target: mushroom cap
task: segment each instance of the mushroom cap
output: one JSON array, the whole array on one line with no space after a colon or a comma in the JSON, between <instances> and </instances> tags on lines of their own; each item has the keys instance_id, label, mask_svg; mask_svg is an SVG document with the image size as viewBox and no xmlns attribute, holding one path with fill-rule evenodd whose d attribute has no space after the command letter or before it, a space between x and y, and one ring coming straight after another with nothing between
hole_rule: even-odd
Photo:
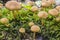
<instances>
[{"instance_id":1,"label":"mushroom cap","mask_svg":"<svg viewBox=\"0 0 60 40\"><path fill-rule=\"evenodd\" d=\"M49 1L44 1L43 3L42 1L42 6L45 7L49 7L50 5Z\"/></svg>"},{"instance_id":2,"label":"mushroom cap","mask_svg":"<svg viewBox=\"0 0 60 40\"><path fill-rule=\"evenodd\" d=\"M36 25L34 25L31 27L31 31L34 32L39 32L40 31L40 27Z\"/></svg>"},{"instance_id":3,"label":"mushroom cap","mask_svg":"<svg viewBox=\"0 0 60 40\"><path fill-rule=\"evenodd\" d=\"M57 10L55 9L51 9L51 11L50 9L48 13L52 15L53 16L57 16L59 14Z\"/></svg>"},{"instance_id":4,"label":"mushroom cap","mask_svg":"<svg viewBox=\"0 0 60 40\"><path fill-rule=\"evenodd\" d=\"M48 0L51 4L55 4L55 0Z\"/></svg>"},{"instance_id":5,"label":"mushroom cap","mask_svg":"<svg viewBox=\"0 0 60 40\"><path fill-rule=\"evenodd\" d=\"M10 21L6 18L1 18L0 21L2 24L6 24Z\"/></svg>"},{"instance_id":6,"label":"mushroom cap","mask_svg":"<svg viewBox=\"0 0 60 40\"><path fill-rule=\"evenodd\" d=\"M38 13L38 17L41 18L47 18L48 17L48 13L44 11L42 11Z\"/></svg>"},{"instance_id":7,"label":"mushroom cap","mask_svg":"<svg viewBox=\"0 0 60 40\"><path fill-rule=\"evenodd\" d=\"M25 28L21 28L20 27L19 32L24 33L25 33Z\"/></svg>"},{"instance_id":8,"label":"mushroom cap","mask_svg":"<svg viewBox=\"0 0 60 40\"><path fill-rule=\"evenodd\" d=\"M60 10L60 6L56 6L56 8L59 12Z\"/></svg>"},{"instance_id":9,"label":"mushroom cap","mask_svg":"<svg viewBox=\"0 0 60 40\"><path fill-rule=\"evenodd\" d=\"M33 26L34 24L35 23L31 22L30 21L29 26Z\"/></svg>"},{"instance_id":10,"label":"mushroom cap","mask_svg":"<svg viewBox=\"0 0 60 40\"><path fill-rule=\"evenodd\" d=\"M36 6L32 6L31 11L36 12L34 11L38 11L38 7Z\"/></svg>"},{"instance_id":11,"label":"mushroom cap","mask_svg":"<svg viewBox=\"0 0 60 40\"><path fill-rule=\"evenodd\" d=\"M48 0L42 0L44 2Z\"/></svg>"},{"instance_id":12,"label":"mushroom cap","mask_svg":"<svg viewBox=\"0 0 60 40\"><path fill-rule=\"evenodd\" d=\"M31 6L35 5L34 4L34 2L32 1L28 1L27 4Z\"/></svg>"},{"instance_id":13,"label":"mushroom cap","mask_svg":"<svg viewBox=\"0 0 60 40\"><path fill-rule=\"evenodd\" d=\"M5 7L9 9L10 10L16 10L21 8L20 3L16 1L8 1L5 5Z\"/></svg>"}]
</instances>

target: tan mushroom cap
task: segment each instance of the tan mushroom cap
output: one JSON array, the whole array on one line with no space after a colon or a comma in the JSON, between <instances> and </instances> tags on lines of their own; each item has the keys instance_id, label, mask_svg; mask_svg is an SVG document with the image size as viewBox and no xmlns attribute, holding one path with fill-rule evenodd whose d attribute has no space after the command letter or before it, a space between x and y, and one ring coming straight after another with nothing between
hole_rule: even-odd
<instances>
[{"instance_id":1,"label":"tan mushroom cap","mask_svg":"<svg viewBox=\"0 0 60 40\"><path fill-rule=\"evenodd\" d=\"M52 15L53 16L57 16L59 14L57 10L55 9L51 9L51 11L50 9L48 13Z\"/></svg>"},{"instance_id":2,"label":"tan mushroom cap","mask_svg":"<svg viewBox=\"0 0 60 40\"><path fill-rule=\"evenodd\" d=\"M31 6L35 5L34 4L34 2L32 1L28 1L27 4Z\"/></svg>"},{"instance_id":3,"label":"tan mushroom cap","mask_svg":"<svg viewBox=\"0 0 60 40\"><path fill-rule=\"evenodd\" d=\"M6 18L1 18L0 21L2 24L6 24L10 21Z\"/></svg>"},{"instance_id":4,"label":"tan mushroom cap","mask_svg":"<svg viewBox=\"0 0 60 40\"><path fill-rule=\"evenodd\" d=\"M55 0L42 0L42 6L46 5L55 4Z\"/></svg>"},{"instance_id":5,"label":"tan mushroom cap","mask_svg":"<svg viewBox=\"0 0 60 40\"><path fill-rule=\"evenodd\" d=\"M38 17L41 18L47 18L48 17L48 13L44 11L42 11L38 13Z\"/></svg>"},{"instance_id":6,"label":"tan mushroom cap","mask_svg":"<svg viewBox=\"0 0 60 40\"><path fill-rule=\"evenodd\" d=\"M16 1L8 1L5 5L5 7L9 9L10 10L16 10L21 8L20 3Z\"/></svg>"},{"instance_id":7,"label":"tan mushroom cap","mask_svg":"<svg viewBox=\"0 0 60 40\"><path fill-rule=\"evenodd\" d=\"M20 27L19 32L24 33L25 33L25 28L21 28Z\"/></svg>"},{"instance_id":8,"label":"tan mushroom cap","mask_svg":"<svg viewBox=\"0 0 60 40\"><path fill-rule=\"evenodd\" d=\"M42 0L44 2L48 0Z\"/></svg>"},{"instance_id":9,"label":"tan mushroom cap","mask_svg":"<svg viewBox=\"0 0 60 40\"><path fill-rule=\"evenodd\" d=\"M34 11L38 11L38 7L36 6L32 6L31 11L36 12Z\"/></svg>"},{"instance_id":10,"label":"tan mushroom cap","mask_svg":"<svg viewBox=\"0 0 60 40\"><path fill-rule=\"evenodd\" d=\"M34 32L39 32L40 31L40 27L36 25L34 25L31 27L31 31Z\"/></svg>"},{"instance_id":11,"label":"tan mushroom cap","mask_svg":"<svg viewBox=\"0 0 60 40\"><path fill-rule=\"evenodd\" d=\"M55 0L48 0L51 4L55 4Z\"/></svg>"},{"instance_id":12,"label":"tan mushroom cap","mask_svg":"<svg viewBox=\"0 0 60 40\"><path fill-rule=\"evenodd\" d=\"M56 8L59 12L60 10L60 6L56 6Z\"/></svg>"},{"instance_id":13,"label":"tan mushroom cap","mask_svg":"<svg viewBox=\"0 0 60 40\"><path fill-rule=\"evenodd\" d=\"M46 1L42 2L42 7L49 7L50 5L49 1Z\"/></svg>"},{"instance_id":14,"label":"tan mushroom cap","mask_svg":"<svg viewBox=\"0 0 60 40\"><path fill-rule=\"evenodd\" d=\"M33 22L29 22L29 26L33 26L35 24Z\"/></svg>"}]
</instances>

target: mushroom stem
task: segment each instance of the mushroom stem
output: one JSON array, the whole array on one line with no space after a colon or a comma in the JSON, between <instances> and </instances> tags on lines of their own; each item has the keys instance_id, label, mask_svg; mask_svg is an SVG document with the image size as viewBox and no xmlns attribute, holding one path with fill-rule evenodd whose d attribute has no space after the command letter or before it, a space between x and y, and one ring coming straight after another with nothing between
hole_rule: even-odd
<instances>
[{"instance_id":1,"label":"mushroom stem","mask_svg":"<svg viewBox=\"0 0 60 40\"><path fill-rule=\"evenodd\" d=\"M24 34L28 36L30 40L32 40L32 37L28 34L26 33Z\"/></svg>"},{"instance_id":2,"label":"mushroom stem","mask_svg":"<svg viewBox=\"0 0 60 40\"><path fill-rule=\"evenodd\" d=\"M23 33L23 36L25 40L25 33Z\"/></svg>"},{"instance_id":3,"label":"mushroom stem","mask_svg":"<svg viewBox=\"0 0 60 40\"><path fill-rule=\"evenodd\" d=\"M35 37L36 33L34 31L33 36L33 40L35 40Z\"/></svg>"},{"instance_id":4,"label":"mushroom stem","mask_svg":"<svg viewBox=\"0 0 60 40\"><path fill-rule=\"evenodd\" d=\"M14 11L16 10L12 11L13 13L14 19L17 18L18 14L18 11Z\"/></svg>"},{"instance_id":5,"label":"mushroom stem","mask_svg":"<svg viewBox=\"0 0 60 40\"><path fill-rule=\"evenodd\" d=\"M15 12L13 11L12 10L14 18L15 20Z\"/></svg>"},{"instance_id":6,"label":"mushroom stem","mask_svg":"<svg viewBox=\"0 0 60 40\"><path fill-rule=\"evenodd\" d=\"M44 25L43 20L42 18L41 23L43 25Z\"/></svg>"}]
</instances>

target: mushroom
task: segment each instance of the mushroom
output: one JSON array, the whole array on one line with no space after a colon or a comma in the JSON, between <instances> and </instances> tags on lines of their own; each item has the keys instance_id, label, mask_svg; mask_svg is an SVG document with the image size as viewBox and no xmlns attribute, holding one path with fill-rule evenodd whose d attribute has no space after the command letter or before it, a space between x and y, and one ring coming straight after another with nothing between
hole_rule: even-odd
<instances>
[{"instance_id":1,"label":"mushroom","mask_svg":"<svg viewBox=\"0 0 60 40\"><path fill-rule=\"evenodd\" d=\"M38 7L36 6L32 6L31 11L36 12L34 11L38 11Z\"/></svg>"},{"instance_id":2,"label":"mushroom","mask_svg":"<svg viewBox=\"0 0 60 40\"><path fill-rule=\"evenodd\" d=\"M48 11L49 14L53 16L57 16L59 14L57 10L56 9L52 9Z\"/></svg>"},{"instance_id":3,"label":"mushroom","mask_svg":"<svg viewBox=\"0 0 60 40\"><path fill-rule=\"evenodd\" d=\"M10 22L9 21L7 18L1 18L0 21L2 24L6 24Z\"/></svg>"},{"instance_id":4,"label":"mushroom","mask_svg":"<svg viewBox=\"0 0 60 40\"><path fill-rule=\"evenodd\" d=\"M35 35L37 31L38 33L40 31L40 27L36 25L34 25L31 27L31 31L34 32L33 35L33 40L35 39Z\"/></svg>"},{"instance_id":5,"label":"mushroom","mask_svg":"<svg viewBox=\"0 0 60 40\"><path fill-rule=\"evenodd\" d=\"M38 14L39 19L40 18L44 18L45 20L48 16L48 13L44 11L40 11Z\"/></svg>"}]
</instances>

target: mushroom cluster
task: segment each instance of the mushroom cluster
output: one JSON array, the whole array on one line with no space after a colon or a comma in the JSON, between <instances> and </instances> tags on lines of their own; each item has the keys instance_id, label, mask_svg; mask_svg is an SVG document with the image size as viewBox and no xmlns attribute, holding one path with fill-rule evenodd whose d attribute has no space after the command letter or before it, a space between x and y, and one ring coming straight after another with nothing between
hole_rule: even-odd
<instances>
[{"instance_id":1,"label":"mushroom cluster","mask_svg":"<svg viewBox=\"0 0 60 40\"><path fill-rule=\"evenodd\" d=\"M30 40L33 39L31 40L35 40L38 35L39 38L41 34L42 37L46 37L44 38L48 37L49 38L46 40L50 40L48 39L52 40L54 39L55 40L55 39L58 40L60 39L60 6L56 6L55 8L55 0L42 0L41 5L41 7L39 7L34 3L36 2L30 1L26 3L28 4L20 3L22 2L12 1L8 1L3 8L3 4L0 4L0 31L5 32L3 34L5 35L3 37L0 35L1 40L5 40L7 37L7 40L8 40L8 36L9 38L9 40L13 39L16 40L21 40L23 38L24 39L28 37ZM39 4L38 1L37 3Z\"/></svg>"}]
</instances>

